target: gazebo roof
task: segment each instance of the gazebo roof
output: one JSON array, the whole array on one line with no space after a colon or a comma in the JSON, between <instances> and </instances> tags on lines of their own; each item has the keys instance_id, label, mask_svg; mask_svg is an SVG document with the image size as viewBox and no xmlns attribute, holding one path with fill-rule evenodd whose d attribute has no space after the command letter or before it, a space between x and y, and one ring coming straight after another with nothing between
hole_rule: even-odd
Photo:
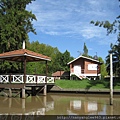
<instances>
[{"instance_id":1,"label":"gazebo roof","mask_svg":"<svg viewBox=\"0 0 120 120\"><path fill-rule=\"evenodd\" d=\"M27 62L42 61L51 61L51 58L47 56L34 52L26 49L18 49L20 50L16 50L8 52L7 52L0 54L0 59L5 60L14 61L19 62L23 62L24 61L24 57L26 56L26 60Z\"/></svg>"}]
</instances>

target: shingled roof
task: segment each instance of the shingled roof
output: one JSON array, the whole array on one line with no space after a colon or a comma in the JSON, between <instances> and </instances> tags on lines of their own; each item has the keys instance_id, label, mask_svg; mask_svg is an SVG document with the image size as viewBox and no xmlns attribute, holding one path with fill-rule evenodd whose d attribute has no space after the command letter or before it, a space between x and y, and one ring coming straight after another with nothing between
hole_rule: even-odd
<instances>
[{"instance_id":1,"label":"shingled roof","mask_svg":"<svg viewBox=\"0 0 120 120\"><path fill-rule=\"evenodd\" d=\"M47 56L34 52L26 49L18 49L20 50L16 50L8 52L7 52L0 54L0 59L4 60L15 61L21 62L24 61L24 57L26 56L26 61L30 62L37 61L42 61L40 60L45 61L51 61L51 58Z\"/></svg>"}]
</instances>

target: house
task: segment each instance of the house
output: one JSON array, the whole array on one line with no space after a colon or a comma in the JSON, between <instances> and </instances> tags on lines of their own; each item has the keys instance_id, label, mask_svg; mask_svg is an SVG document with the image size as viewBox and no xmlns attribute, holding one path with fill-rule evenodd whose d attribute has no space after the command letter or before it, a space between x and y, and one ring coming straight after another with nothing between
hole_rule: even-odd
<instances>
[{"instance_id":1,"label":"house","mask_svg":"<svg viewBox=\"0 0 120 120\"><path fill-rule=\"evenodd\" d=\"M98 61L98 60L83 56L79 56L79 57L69 62L68 64L70 67L70 78L72 78L72 76L76 76L81 79L86 78L90 79L92 78L96 79L96 78L101 76L100 71L100 66L102 63Z\"/></svg>"},{"instance_id":2,"label":"house","mask_svg":"<svg viewBox=\"0 0 120 120\"><path fill-rule=\"evenodd\" d=\"M69 78L70 76L70 72L66 71L56 71L56 72L52 74L52 78L53 77L56 79L71 79Z\"/></svg>"}]
</instances>

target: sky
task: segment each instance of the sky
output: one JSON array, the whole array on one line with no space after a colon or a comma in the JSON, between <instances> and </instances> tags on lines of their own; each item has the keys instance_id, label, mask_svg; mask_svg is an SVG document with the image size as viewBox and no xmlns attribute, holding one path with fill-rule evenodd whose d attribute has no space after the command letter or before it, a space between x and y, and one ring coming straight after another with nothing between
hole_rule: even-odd
<instances>
[{"instance_id":1,"label":"sky","mask_svg":"<svg viewBox=\"0 0 120 120\"><path fill-rule=\"evenodd\" d=\"M120 11L119 4L118 0L36 0L27 6L27 10L32 12L36 16L37 20L32 22L34 28L36 29L37 35L33 34L34 33L29 33L29 38L30 42L35 41L39 41L39 43L43 43L47 45L49 45L53 47L57 47L60 52L64 53L66 50L69 51L71 56L75 58L76 58L83 53L83 49L84 43L85 43L88 49L88 53L91 57L97 54L97 56L102 57L104 61L106 59L105 58L108 54L108 50L110 50L110 45L111 43L116 44L117 39L117 35L115 34L111 34L107 37L107 32L104 28L96 26L90 23L91 20L95 21L99 20L100 21L105 21L107 20L112 23L119 14Z\"/></svg>"}]
</instances>

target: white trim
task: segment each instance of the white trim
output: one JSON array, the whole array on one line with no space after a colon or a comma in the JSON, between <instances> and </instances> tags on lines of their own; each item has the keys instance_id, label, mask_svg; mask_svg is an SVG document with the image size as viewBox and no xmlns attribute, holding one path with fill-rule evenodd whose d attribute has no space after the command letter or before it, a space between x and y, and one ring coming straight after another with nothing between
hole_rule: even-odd
<instances>
[{"instance_id":1,"label":"white trim","mask_svg":"<svg viewBox=\"0 0 120 120\"><path fill-rule=\"evenodd\" d=\"M94 59L83 56L78 56L80 57L76 58L68 63L67 62L68 65L80 58L84 58L95 62L100 63L99 61Z\"/></svg>"},{"instance_id":2,"label":"white trim","mask_svg":"<svg viewBox=\"0 0 120 120\"><path fill-rule=\"evenodd\" d=\"M46 58L38 57L24 53L25 54L20 54L10 55L12 56L8 55L4 56L0 56L0 59L9 58L20 56L27 56L39 59L51 61L51 60Z\"/></svg>"},{"instance_id":3,"label":"white trim","mask_svg":"<svg viewBox=\"0 0 120 120\"><path fill-rule=\"evenodd\" d=\"M23 55L35 58L40 59L51 61L50 59L40 57L36 56L35 56L28 54L24 53L26 54Z\"/></svg>"},{"instance_id":4,"label":"white trim","mask_svg":"<svg viewBox=\"0 0 120 120\"><path fill-rule=\"evenodd\" d=\"M96 76L100 76L102 74L96 74L98 73L94 74L80 74L80 76L85 76L86 77L91 76L89 77ZM70 77L72 75L75 75L75 73L70 73Z\"/></svg>"}]
</instances>

